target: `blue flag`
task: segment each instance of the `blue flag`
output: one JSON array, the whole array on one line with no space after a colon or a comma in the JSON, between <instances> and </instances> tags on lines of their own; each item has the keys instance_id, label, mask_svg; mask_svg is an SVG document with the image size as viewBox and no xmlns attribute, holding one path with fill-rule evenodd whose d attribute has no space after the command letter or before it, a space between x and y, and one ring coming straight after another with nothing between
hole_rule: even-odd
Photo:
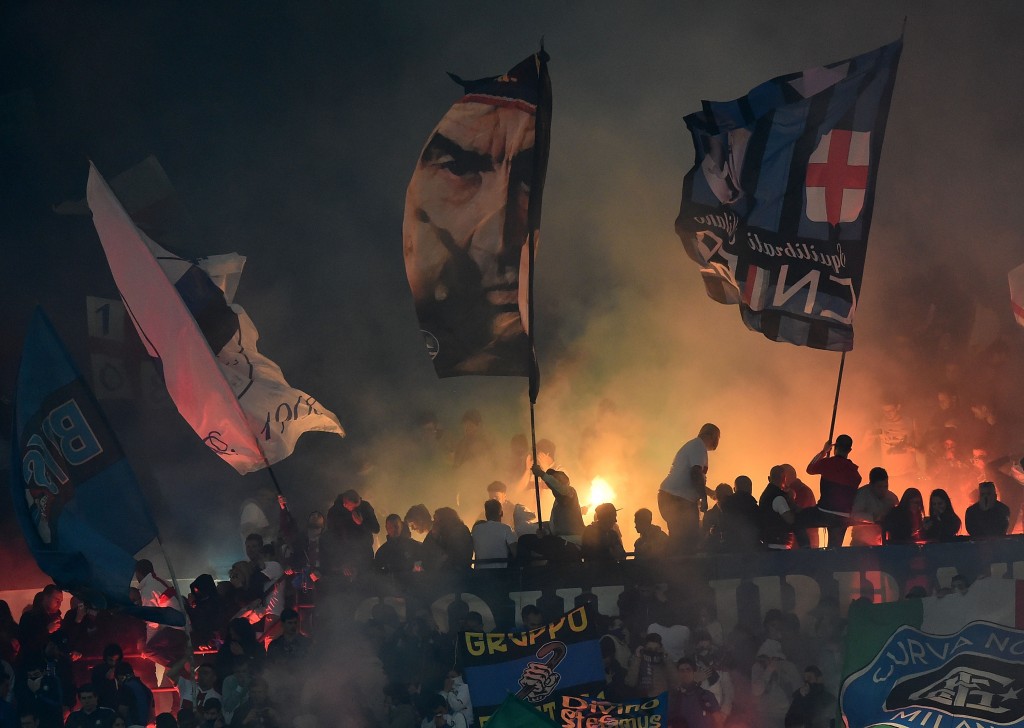
<instances>
[{"instance_id":1,"label":"blue flag","mask_svg":"<svg viewBox=\"0 0 1024 728\"><path fill-rule=\"evenodd\" d=\"M511 694L531 705L552 719L557 717L563 695L580 696L597 695L604 687L605 681L599 643L600 635L593 610L586 606L580 606L560 617L556 622L524 632L508 633L461 632L459 642L459 654L476 716L486 720Z\"/></svg>"},{"instance_id":2,"label":"blue flag","mask_svg":"<svg viewBox=\"0 0 1024 728\"><path fill-rule=\"evenodd\" d=\"M871 52L819 68L775 78L760 85L741 98L730 102L704 102L702 111L686 116L696 151L695 166L686 174L676 230L689 256L699 264L709 297L721 303L739 304L745 325L773 340L829 350L846 351L853 347L853 321L861 284L883 138L902 45L902 39Z\"/></svg>"},{"instance_id":3,"label":"blue flag","mask_svg":"<svg viewBox=\"0 0 1024 728\"><path fill-rule=\"evenodd\" d=\"M129 594L137 553L157 536L157 530L126 458L99 406L44 313L36 308L26 338L17 382L12 450L11 489L14 508L28 544L39 566L60 588L75 593L95 607L122 606L133 612ZM181 625L184 617L172 608L146 612L146 619Z\"/></svg>"}]
</instances>

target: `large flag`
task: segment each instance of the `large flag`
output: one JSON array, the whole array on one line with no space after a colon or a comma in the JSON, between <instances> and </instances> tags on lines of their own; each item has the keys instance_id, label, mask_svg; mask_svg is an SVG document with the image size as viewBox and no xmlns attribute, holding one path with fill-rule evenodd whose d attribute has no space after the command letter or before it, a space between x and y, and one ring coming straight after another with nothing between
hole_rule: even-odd
<instances>
[{"instance_id":1,"label":"large flag","mask_svg":"<svg viewBox=\"0 0 1024 728\"><path fill-rule=\"evenodd\" d=\"M135 555L157 537L157 531L127 459L96 401L42 310L35 310L26 339L17 382L12 450L11 487L13 505L27 542L39 566L60 588L80 595L92 606L118 606L130 608L129 589L135 571ZM147 612L145 619L183 625L182 614L173 608Z\"/></svg>"},{"instance_id":2,"label":"large flag","mask_svg":"<svg viewBox=\"0 0 1024 728\"><path fill-rule=\"evenodd\" d=\"M113 275L134 324L148 352L160 367L169 393L179 411L206 445L243 475L279 461L293 452L297 438L307 431L323 431L345 436L337 418L313 397L288 385L279 367L256 350L258 335L246 312L230 302L245 259L240 256L216 256L205 260L208 271L167 251L138 229L94 166L90 167L87 196L93 219Z\"/></svg>"},{"instance_id":3,"label":"large flag","mask_svg":"<svg viewBox=\"0 0 1024 728\"><path fill-rule=\"evenodd\" d=\"M1011 302L1011 309L1018 324L1024 327L1024 263L1010 271L1009 276L1009 282Z\"/></svg>"},{"instance_id":4,"label":"large flag","mask_svg":"<svg viewBox=\"0 0 1024 728\"><path fill-rule=\"evenodd\" d=\"M599 644L600 635L593 612L585 605L572 610L553 623L529 631L517 633L486 633L466 632L460 633L459 656L477 717L486 719L511 695L537 708L550 718L557 717L563 695L597 695L605 683Z\"/></svg>"},{"instance_id":5,"label":"large flag","mask_svg":"<svg viewBox=\"0 0 1024 728\"><path fill-rule=\"evenodd\" d=\"M537 241L550 137L551 95L546 52L540 51L502 75L468 82L453 76L466 94L450 108L426 142L408 186L403 229L403 248L407 274L428 352L440 377L475 374L537 377L531 336L531 295L533 262Z\"/></svg>"},{"instance_id":6,"label":"large flag","mask_svg":"<svg viewBox=\"0 0 1024 728\"><path fill-rule=\"evenodd\" d=\"M709 296L720 303L739 304L745 325L771 339L820 349L847 351L853 347L853 321L861 285L883 138L902 45L900 40L876 50L820 68L778 77L759 85L742 98L729 102L703 102L703 109L685 117L696 150L695 166L686 174L676 229L689 256L698 263Z\"/></svg>"},{"instance_id":7,"label":"large flag","mask_svg":"<svg viewBox=\"0 0 1024 728\"><path fill-rule=\"evenodd\" d=\"M967 592L881 604L853 604L849 616L841 707L850 727L891 726L896 728L952 726L989 727L1024 724L1024 590L1024 581L991 578L976 581Z\"/></svg>"}]
</instances>

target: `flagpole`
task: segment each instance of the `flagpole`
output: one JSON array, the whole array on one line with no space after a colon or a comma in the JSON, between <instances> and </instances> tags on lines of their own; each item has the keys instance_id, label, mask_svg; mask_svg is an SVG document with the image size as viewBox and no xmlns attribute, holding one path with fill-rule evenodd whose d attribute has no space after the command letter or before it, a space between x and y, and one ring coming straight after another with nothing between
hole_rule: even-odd
<instances>
[{"instance_id":1,"label":"flagpole","mask_svg":"<svg viewBox=\"0 0 1024 728\"><path fill-rule=\"evenodd\" d=\"M537 61L538 95L534 123L534 164L528 215L529 229L528 242L528 320L527 324L531 439L533 464L537 464L537 445L535 407L539 391L539 368L536 355L534 332L534 290L536 243L536 233L539 228L543 182L546 171L550 130L550 83L547 71L547 55L544 49L542 37L540 51L536 54ZM537 514L538 530L542 529L544 521L541 504L539 476L534 472L534 484Z\"/></svg>"},{"instance_id":2,"label":"flagpole","mask_svg":"<svg viewBox=\"0 0 1024 728\"><path fill-rule=\"evenodd\" d=\"M156 540L168 568L168 572L172 582L181 612L185 621L184 631L186 639L185 646L185 653L182 658L182 662L175 677L175 682L185 664L193 665L194 659L194 649L191 639L191 624L182 593L173 565L168 552L162 541L159 530L157 528ZM167 671L165 668L165 676Z\"/></svg>"},{"instance_id":3,"label":"flagpole","mask_svg":"<svg viewBox=\"0 0 1024 728\"><path fill-rule=\"evenodd\" d=\"M284 498L284 495L275 474L267 457L260 448L260 452L263 458L266 469L271 479L275 489L279 497Z\"/></svg>"},{"instance_id":4,"label":"flagpole","mask_svg":"<svg viewBox=\"0 0 1024 728\"><path fill-rule=\"evenodd\" d=\"M529 342L529 400L529 438L531 451L534 456L532 463L537 464L537 396L541 387L540 369L537 365L537 351L534 347L534 257L537 252L535 245L535 231L530 228L529 239L526 243L529 247L529 278L527 286L528 305L527 318L527 330L526 335ZM544 514L541 510L541 478L534 472L534 494L537 499L537 526L539 530L544 524Z\"/></svg>"},{"instance_id":5,"label":"flagpole","mask_svg":"<svg viewBox=\"0 0 1024 728\"><path fill-rule=\"evenodd\" d=\"M836 390L832 414L828 441L832 443L834 432L843 374L844 369L846 352L843 350L838 374Z\"/></svg>"}]
</instances>

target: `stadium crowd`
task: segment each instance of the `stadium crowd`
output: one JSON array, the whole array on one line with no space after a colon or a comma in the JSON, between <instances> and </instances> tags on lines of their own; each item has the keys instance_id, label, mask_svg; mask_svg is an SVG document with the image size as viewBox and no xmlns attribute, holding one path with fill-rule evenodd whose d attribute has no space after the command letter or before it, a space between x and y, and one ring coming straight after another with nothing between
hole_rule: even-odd
<instances>
[{"instance_id":1,"label":"stadium crowd","mask_svg":"<svg viewBox=\"0 0 1024 728\"><path fill-rule=\"evenodd\" d=\"M998 430L987 407L971 407L971 427L938 423L941 452L918 447L897 402L884 404L877 432L884 462L860 473L851 436L841 435L813 455L803 471L820 479L817 498L792 464L771 467L758 498L747 474L710 488L707 479L709 453L715 450L723 433L710 422L681 447L657 493L658 513L668 527L663 531L649 507L631 514L636 537L628 547L614 503L583 504L570 476L556 465L555 443L539 440L535 459L522 436L513 437L511 475L480 486L478 518L469 526L454 507L418 504L380 519L371 504L352 488L340 493L326 514L314 510L300 526L280 496L275 507L253 500L243 505L244 556L232 565L225 582L203 573L183 595L146 560L138 561L132 595L139 606L182 608L188 615L188 629L138 621L119 612L94 609L76 597L64 613L61 589L48 585L19 619L0 601L0 728L49 728L89 726L296 726L471 726L477 722L455 646L457 631L485 631L482 615L468 610L443 631L426 604L416 601L416 584L425 578L457 580L471 569L571 569L580 564L615 564L628 559L657 565L697 553L732 553L846 545L865 546L1003 536L1019 521L1021 464L1013 458L988 459ZM834 715L844 623L838 604L825 599L805 625L794 614L770 609L760 624L740 624L726 634L716 619L713 602L671 593L675 585L628 584L617 600L617 613L600 615L606 699L619 702L670 692L670 726L825 726ZM335 619L328 603L382 577L396 586L405 608L378 601L367 620ZM478 412L463 417L464 435L450 450L454 469L489 458ZM899 499L888 489L892 465L927 472L934 487L926 502L920 489L908 486ZM527 603L515 624L496 624L499 631L535 628L558 617ZM530 506L535 481L550 499L548 516L540 526ZM976 439L969 461L957 461L955 433L971 431ZM964 482L974 483L973 503L960 519L948 492L970 493ZM154 689L165 711L155 716Z\"/></svg>"}]
</instances>

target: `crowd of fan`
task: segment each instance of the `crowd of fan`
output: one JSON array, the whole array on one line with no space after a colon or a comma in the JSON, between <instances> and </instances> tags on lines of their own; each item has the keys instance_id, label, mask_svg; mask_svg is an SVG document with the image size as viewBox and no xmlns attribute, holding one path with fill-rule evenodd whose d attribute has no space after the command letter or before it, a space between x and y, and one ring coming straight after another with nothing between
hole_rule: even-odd
<instances>
[{"instance_id":1,"label":"crowd of fan","mask_svg":"<svg viewBox=\"0 0 1024 728\"><path fill-rule=\"evenodd\" d=\"M281 497L274 509L244 508L245 557L232 565L227 582L200 575L183 601L147 560L138 562L133 598L140 606L180 608L188 613L188 631L88 607L76 598L63 616L61 590L48 586L19 620L0 608L0 728L58 728L62 726L250 726L385 725L397 728L474 725L471 700L456 659L455 635L459 629L483 631L481 615L470 612L442 633L427 606L407 598L404 616L380 602L365 625L332 618L324 597L358 591L368 580L386 578L401 588L433 576L455 580L469 570L618 563L629 558L656 564L698 552L731 553L817 546L818 528L826 528L828 547L842 547L848 528L854 547L957 539L964 525L971 539L1005 535L1018 518L1020 465L1014 459L986 460L981 446L971 452L981 465L963 465L941 456L927 465L935 484L942 468L978 486L962 524L944 487L930 491L927 513L920 489L907 486L899 500L890 490L887 468L871 467L865 484L851 457L853 438L842 434L816 454L804 470L820 478L818 499L790 464L772 466L760 498L754 499L752 478L742 475L713 489L707 483L708 456L722 437L718 426L707 424L681 448L658 492L658 510L668 529L656 525L650 508L637 509L632 518L637 537L628 553L614 503L603 503L588 513L567 473L556 465L554 443L541 439L533 456L522 437L513 438L513 461L504 480L481 480L479 517L469 527L454 508L417 506L385 517L383 535L375 509L353 489L341 493L326 514L312 512L301 528ZM795 615L770 611L761 625L742 624L724 635L709 599L669 593L672 587L636 585L621 593L617 615L601 617L607 699L621 701L671 691L672 726L735 725L765 727L826 725L838 686L842 622L838 605L825 600L802 630ZM886 404L877 434L884 462L922 464L911 446L912 432L898 404ZM477 460L484 446L478 412L464 416L464 437L452 448L455 466ZM518 625L498 624L497 630L535 627L559 616L528 604ZM528 505L535 479L551 501L541 526ZM170 711L154 717L153 688L168 689ZM1015 489L1013 508L999 501L997 491ZM976 421L991 424L991 413L983 409ZM945 421L945 453L953 431ZM973 476L1002 473L998 489L994 479Z\"/></svg>"},{"instance_id":2,"label":"crowd of fan","mask_svg":"<svg viewBox=\"0 0 1024 728\"><path fill-rule=\"evenodd\" d=\"M0 601L0 726L28 728L155 725L159 728L242 726L311 728L315 726L468 727L478 723L455 645L458 631L483 632L482 615L466 610L451 630L442 633L430 611L408 600L404 617L390 605L379 601L365 623L333 623L317 606L315 637L302 635L298 611L284 607L277 619L228 616L227 587L206 595L195 582L186 606L192 621L192 651L187 667L168 665L161 682L174 684L174 710L154 716L152 662L172 659L171 644L185 645L184 634L168 640L166 626L141 624L116 612L92 611L76 599L62 616L62 592L52 585L43 590L17 623ZM770 609L761 621L741 619L731 631L722 630L708 585L659 583L631 585L618 596L616 615L600 615L595 595L586 591L575 602L589 604L598 621L607 701L622 702L669 693L669 727L785 728L827 726L834 715L845 627L837 601L825 597L802 621L793 613ZM498 628L531 630L555 620L562 605L539 600L522 608L519 623ZM967 581L957 576L939 595L968 591ZM142 650L148 660L124 650Z\"/></svg>"}]
</instances>

